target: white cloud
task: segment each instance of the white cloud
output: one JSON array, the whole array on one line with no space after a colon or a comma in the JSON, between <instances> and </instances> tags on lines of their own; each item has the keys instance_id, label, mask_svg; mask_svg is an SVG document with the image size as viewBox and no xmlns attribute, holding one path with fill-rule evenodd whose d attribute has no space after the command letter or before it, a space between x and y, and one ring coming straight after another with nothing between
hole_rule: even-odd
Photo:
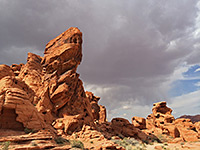
<instances>
[{"instance_id":1,"label":"white cloud","mask_svg":"<svg viewBox=\"0 0 200 150\"><path fill-rule=\"evenodd\" d=\"M200 37L200 10L197 14L197 16L195 20L196 22L195 27L196 29L193 33L193 35L195 39L199 39ZM200 9L200 1L199 1L196 6L198 9L199 11Z\"/></svg>"},{"instance_id":2,"label":"white cloud","mask_svg":"<svg viewBox=\"0 0 200 150\"><path fill-rule=\"evenodd\" d=\"M200 109L200 90L186 94L176 97L172 98L170 103L169 104L169 105L175 113L174 113L176 117L186 114L192 114L190 115L198 114Z\"/></svg>"},{"instance_id":3,"label":"white cloud","mask_svg":"<svg viewBox=\"0 0 200 150\"><path fill-rule=\"evenodd\" d=\"M200 82L196 82L198 83L195 83L195 86L200 87Z\"/></svg>"},{"instance_id":4,"label":"white cloud","mask_svg":"<svg viewBox=\"0 0 200 150\"><path fill-rule=\"evenodd\" d=\"M200 70L200 68L199 68L194 71L195 72L199 72Z\"/></svg>"},{"instance_id":5,"label":"white cloud","mask_svg":"<svg viewBox=\"0 0 200 150\"><path fill-rule=\"evenodd\" d=\"M125 105L121 108L123 109L127 110L125 109L130 109L132 107L128 105Z\"/></svg>"},{"instance_id":6,"label":"white cloud","mask_svg":"<svg viewBox=\"0 0 200 150\"><path fill-rule=\"evenodd\" d=\"M118 16L114 17L114 23L113 23L116 30L120 30L124 25L128 23L127 17L120 15L116 15Z\"/></svg>"}]
</instances>

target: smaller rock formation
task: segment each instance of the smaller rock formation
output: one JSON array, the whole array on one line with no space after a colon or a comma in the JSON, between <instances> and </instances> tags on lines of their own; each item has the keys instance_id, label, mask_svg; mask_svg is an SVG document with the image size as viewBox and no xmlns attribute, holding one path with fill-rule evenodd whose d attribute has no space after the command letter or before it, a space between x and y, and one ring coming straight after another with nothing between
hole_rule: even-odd
<instances>
[{"instance_id":1,"label":"smaller rock formation","mask_svg":"<svg viewBox=\"0 0 200 150\"><path fill-rule=\"evenodd\" d=\"M173 137L178 137L180 136L178 131L176 127L173 125L172 127L172 123L173 123L175 119L174 118L171 114L172 113L172 109L171 109L166 106L166 102L160 102L153 104L152 112L154 112L148 116L146 120L146 125L147 129L152 131L153 133L158 134L165 134L169 135Z\"/></svg>"},{"instance_id":2,"label":"smaller rock formation","mask_svg":"<svg viewBox=\"0 0 200 150\"><path fill-rule=\"evenodd\" d=\"M122 135L126 137L136 137L137 133L137 131L135 127L131 124L130 123L129 121L123 118L114 118L113 120L112 118L111 124L112 122L111 126L115 133L119 134L117 135Z\"/></svg>"},{"instance_id":3,"label":"smaller rock formation","mask_svg":"<svg viewBox=\"0 0 200 150\"><path fill-rule=\"evenodd\" d=\"M105 106L101 105L100 106L99 119L99 123L103 123L107 121L107 116L106 113L107 115L106 110Z\"/></svg>"},{"instance_id":4,"label":"smaller rock formation","mask_svg":"<svg viewBox=\"0 0 200 150\"><path fill-rule=\"evenodd\" d=\"M100 99L100 97L96 96L91 92L86 91L86 97L89 99L92 110L93 118L94 116L95 121L98 121L98 123L102 123L106 122L106 110L105 106L99 105L98 102Z\"/></svg>"},{"instance_id":5,"label":"smaller rock formation","mask_svg":"<svg viewBox=\"0 0 200 150\"><path fill-rule=\"evenodd\" d=\"M200 138L200 120L199 122L195 122L194 124L197 131L199 135Z\"/></svg>"},{"instance_id":6,"label":"smaller rock formation","mask_svg":"<svg viewBox=\"0 0 200 150\"><path fill-rule=\"evenodd\" d=\"M153 134L157 136L160 135L165 135L170 136L174 138L181 138L183 142L184 141L197 141L198 139L198 132L195 126L191 121L190 119L175 119L171 113L172 113L172 109L167 107L166 104L166 102L160 102L153 104L152 113L147 117L146 122L147 132Z\"/></svg>"},{"instance_id":7,"label":"smaller rock formation","mask_svg":"<svg viewBox=\"0 0 200 150\"><path fill-rule=\"evenodd\" d=\"M86 91L86 97L89 99L92 110L92 113L95 120L99 120L99 119L100 105L99 107L98 103L99 99L101 98L97 96L93 96L95 95L91 92Z\"/></svg>"}]
</instances>

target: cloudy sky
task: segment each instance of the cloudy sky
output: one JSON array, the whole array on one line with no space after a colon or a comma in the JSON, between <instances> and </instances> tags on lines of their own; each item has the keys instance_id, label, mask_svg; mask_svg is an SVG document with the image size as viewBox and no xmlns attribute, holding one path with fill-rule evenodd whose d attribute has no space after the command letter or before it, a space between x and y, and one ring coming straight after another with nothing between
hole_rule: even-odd
<instances>
[{"instance_id":1,"label":"cloudy sky","mask_svg":"<svg viewBox=\"0 0 200 150\"><path fill-rule=\"evenodd\" d=\"M72 0L0 0L0 64L25 63L28 51L42 56L46 43L67 29L72 26L77 27L83 32L83 60L78 70L84 83L85 89L94 92L96 95L101 97L100 104L107 106L108 118L117 117L124 117L129 119L134 116L138 116L145 117L151 113L152 104L159 101L167 101L169 106L174 110L173 115L177 117L183 114L195 114L200 113L200 1L196 0L147 0Z\"/></svg>"}]
</instances>

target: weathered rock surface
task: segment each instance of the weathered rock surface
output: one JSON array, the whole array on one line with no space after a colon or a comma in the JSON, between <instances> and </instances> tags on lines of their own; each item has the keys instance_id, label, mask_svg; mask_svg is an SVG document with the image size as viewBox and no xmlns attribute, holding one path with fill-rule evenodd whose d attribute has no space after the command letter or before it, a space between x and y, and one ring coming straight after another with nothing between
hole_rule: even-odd
<instances>
[{"instance_id":1,"label":"weathered rock surface","mask_svg":"<svg viewBox=\"0 0 200 150\"><path fill-rule=\"evenodd\" d=\"M134 126L135 127L141 129L146 129L146 122L145 118L135 116L135 117L132 118L132 123Z\"/></svg>"},{"instance_id":2,"label":"weathered rock surface","mask_svg":"<svg viewBox=\"0 0 200 150\"><path fill-rule=\"evenodd\" d=\"M30 88L22 81L17 77L11 76L6 76L0 80L0 128L10 129L9 128L15 129L32 128L37 129L41 129L46 127L46 125L43 118L39 113L32 103L34 98L34 93L31 88Z\"/></svg>"},{"instance_id":3,"label":"weathered rock surface","mask_svg":"<svg viewBox=\"0 0 200 150\"><path fill-rule=\"evenodd\" d=\"M17 76L18 76L22 67L25 65L21 63L22 64L17 65L19 64L12 64L10 67L14 73L16 77Z\"/></svg>"},{"instance_id":4,"label":"weathered rock surface","mask_svg":"<svg viewBox=\"0 0 200 150\"><path fill-rule=\"evenodd\" d=\"M181 119L176 119L175 122L175 124L180 133L180 137L185 141L198 141L198 130L197 130L195 125L192 123L190 119L189 119L179 118Z\"/></svg>"}]
</instances>

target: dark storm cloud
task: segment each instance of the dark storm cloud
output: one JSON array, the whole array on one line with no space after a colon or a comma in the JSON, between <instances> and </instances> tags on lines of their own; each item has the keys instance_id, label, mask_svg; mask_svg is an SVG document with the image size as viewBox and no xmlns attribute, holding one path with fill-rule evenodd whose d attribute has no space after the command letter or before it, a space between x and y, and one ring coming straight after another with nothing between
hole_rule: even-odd
<instances>
[{"instance_id":1,"label":"dark storm cloud","mask_svg":"<svg viewBox=\"0 0 200 150\"><path fill-rule=\"evenodd\" d=\"M139 105L150 104L154 101L168 98L167 91L167 87L163 87L179 64L185 61L189 63L200 63L197 56L199 47L197 44L199 38L194 38L193 34L197 29L197 20L198 10L196 6L198 1L196 0L184 0L154 1L128 0L124 1L120 0L99 1L91 0L50 0L0 0L0 63L6 63L8 64L24 62L28 51L42 55L46 43L71 26L78 26L83 33L84 42L83 45L83 61L78 70L87 88L102 97L101 103L105 104L109 110L114 109L124 104L136 105L135 101Z\"/></svg>"}]
</instances>

